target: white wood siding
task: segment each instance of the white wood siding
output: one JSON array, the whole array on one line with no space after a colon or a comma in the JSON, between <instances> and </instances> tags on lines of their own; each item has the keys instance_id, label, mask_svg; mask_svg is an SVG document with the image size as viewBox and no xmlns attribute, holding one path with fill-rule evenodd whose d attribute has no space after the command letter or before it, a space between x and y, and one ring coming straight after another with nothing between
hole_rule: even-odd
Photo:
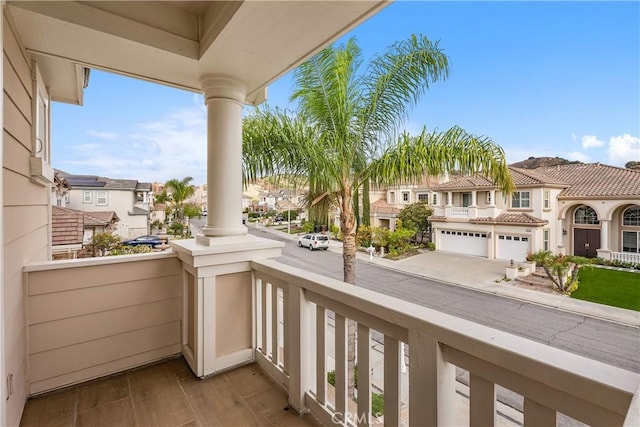
<instances>
[{"instance_id":1,"label":"white wood siding","mask_svg":"<svg viewBox=\"0 0 640 427\"><path fill-rule=\"evenodd\" d=\"M49 235L49 190L30 181L29 159L32 145L31 131L32 115L31 110L32 90L30 63L20 46L7 20L3 15L3 157L2 215L3 219L3 262L4 344L4 375L13 375L13 391L6 402L6 425L19 424L27 394L26 336L22 268L25 263L45 261L48 257Z\"/></svg>"}]
</instances>

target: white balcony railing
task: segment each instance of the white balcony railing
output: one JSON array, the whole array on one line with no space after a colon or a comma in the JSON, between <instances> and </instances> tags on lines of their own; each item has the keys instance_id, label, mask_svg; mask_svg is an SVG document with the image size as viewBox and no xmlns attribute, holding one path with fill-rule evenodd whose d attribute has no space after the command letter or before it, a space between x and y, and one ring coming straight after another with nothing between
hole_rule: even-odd
<instances>
[{"instance_id":1,"label":"white balcony railing","mask_svg":"<svg viewBox=\"0 0 640 427\"><path fill-rule=\"evenodd\" d=\"M467 207L451 207L451 209L450 213L451 217L464 218L468 218L469 216L469 208Z\"/></svg>"},{"instance_id":2,"label":"white balcony railing","mask_svg":"<svg viewBox=\"0 0 640 427\"><path fill-rule=\"evenodd\" d=\"M635 425L638 421L637 406L638 374L608 365L414 304L281 264L273 260L253 261L256 310L256 358L259 364L288 390L290 404L297 410L308 409L328 426L341 419L341 423L357 420L358 426L378 422L370 417L372 381L370 370L372 361L369 337L374 330L384 334L384 376L379 385L384 391L384 425L455 425L455 365L470 372L470 396L468 420L469 425L496 425L496 384L500 385L524 396L524 426L555 426L558 412L591 425ZM350 319L357 322L358 403L347 399L347 327ZM409 345L408 402L404 401L401 390L400 349L403 342ZM327 385L328 362L335 360L335 391ZM328 312L334 313L333 330L328 321Z\"/></svg>"},{"instance_id":3,"label":"white balcony railing","mask_svg":"<svg viewBox=\"0 0 640 427\"><path fill-rule=\"evenodd\" d=\"M640 264L640 254L636 253L622 252L611 252L611 260L616 260L622 262L632 263L636 264Z\"/></svg>"}]
</instances>

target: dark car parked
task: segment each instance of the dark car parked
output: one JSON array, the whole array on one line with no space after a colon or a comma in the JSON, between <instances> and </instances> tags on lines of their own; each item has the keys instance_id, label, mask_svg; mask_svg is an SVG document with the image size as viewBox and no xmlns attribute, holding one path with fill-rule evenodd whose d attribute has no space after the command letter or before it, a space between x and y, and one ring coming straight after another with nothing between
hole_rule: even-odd
<instances>
[{"instance_id":1,"label":"dark car parked","mask_svg":"<svg viewBox=\"0 0 640 427\"><path fill-rule=\"evenodd\" d=\"M123 245L134 246L146 245L154 247L154 246L159 245L163 243L165 239L161 239L159 236L147 235L145 236L140 236L134 239L129 240L121 242Z\"/></svg>"}]
</instances>

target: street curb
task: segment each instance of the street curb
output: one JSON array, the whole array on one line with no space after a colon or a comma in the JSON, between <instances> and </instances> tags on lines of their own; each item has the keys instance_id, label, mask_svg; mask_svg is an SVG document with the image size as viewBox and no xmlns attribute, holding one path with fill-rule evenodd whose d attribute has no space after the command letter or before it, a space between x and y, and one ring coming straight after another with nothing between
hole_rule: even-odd
<instances>
[{"instance_id":1,"label":"street curb","mask_svg":"<svg viewBox=\"0 0 640 427\"><path fill-rule=\"evenodd\" d=\"M607 306L602 304L579 300L564 296L548 294L526 289L511 287L505 287L493 282L486 282L476 285L471 285L452 282L402 269L398 266L388 264L396 261L384 261L375 257L370 261L369 256L356 251L356 258L361 261L371 263L389 270L399 271L415 277L433 280L450 285L471 289L488 294L555 309L570 313L589 317L620 324L631 327L640 328L640 312L621 308ZM281 231L270 229L266 227L254 227L273 234L283 235L291 240L297 240L297 236L293 236ZM342 254L342 248L330 244L329 251Z\"/></svg>"}]
</instances>

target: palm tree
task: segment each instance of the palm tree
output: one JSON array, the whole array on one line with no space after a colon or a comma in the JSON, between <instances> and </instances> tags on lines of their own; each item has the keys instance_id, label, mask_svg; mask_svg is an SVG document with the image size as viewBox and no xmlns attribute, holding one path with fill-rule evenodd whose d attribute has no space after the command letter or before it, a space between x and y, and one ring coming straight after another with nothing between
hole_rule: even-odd
<instances>
[{"instance_id":1,"label":"palm tree","mask_svg":"<svg viewBox=\"0 0 640 427\"><path fill-rule=\"evenodd\" d=\"M356 247L355 242L357 224L354 209L360 189L368 182L379 185L411 181L426 174L435 175L456 170L472 173L480 171L499 185L505 194L510 194L513 186L502 149L487 138L474 136L457 127L444 132L423 132L417 136L398 132L409 112L432 83L447 78L449 69L448 59L438 45L421 36L414 36L395 44L374 58L361 73L362 54L353 38L343 46L329 46L298 67L294 74L295 87L291 100L299 102L296 115L281 110L259 109L245 119L243 126L243 172L245 181L252 181L261 176L284 173L307 177L314 185L315 203L323 197L330 198L339 208L341 233L343 237L343 266L345 283L355 284ZM353 373L355 354L350 336L348 373ZM353 377L348 382L352 397ZM355 326L350 325L350 335L355 333Z\"/></svg>"},{"instance_id":2,"label":"palm tree","mask_svg":"<svg viewBox=\"0 0 640 427\"><path fill-rule=\"evenodd\" d=\"M174 208L174 212L176 219L179 218L183 208L184 202L195 193L195 187L189 183L194 179L191 177L186 177L181 180L175 179L170 180L165 183L165 187L171 189L171 198Z\"/></svg>"}]
</instances>

